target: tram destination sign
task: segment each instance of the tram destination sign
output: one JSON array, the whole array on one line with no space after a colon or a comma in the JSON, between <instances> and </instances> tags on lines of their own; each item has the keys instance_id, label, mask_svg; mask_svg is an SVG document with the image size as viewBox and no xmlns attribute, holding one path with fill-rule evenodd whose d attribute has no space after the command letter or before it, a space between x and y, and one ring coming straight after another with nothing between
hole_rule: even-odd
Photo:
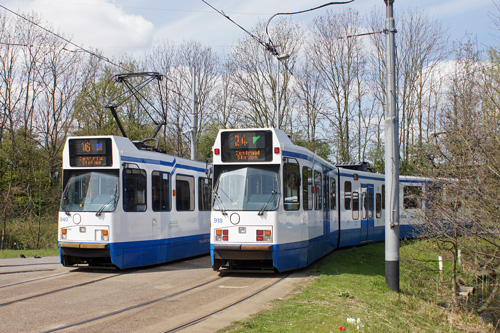
<instances>
[{"instance_id":1,"label":"tram destination sign","mask_svg":"<svg viewBox=\"0 0 500 333\"><path fill-rule=\"evenodd\" d=\"M221 141L222 149L221 158L223 162L253 162L272 161L273 157L272 150L272 131L229 131L221 133Z\"/></svg>"},{"instance_id":2,"label":"tram destination sign","mask_svg":"<svg viewBox=\"0 0 500 333\"><path fill-rule=\"evenodd\" d=\"M70 139L69 142L70 166L75 167L95 167L112 166L112 153L111 138L98 138L86 139Z\"/></svg>"}]
</instances>

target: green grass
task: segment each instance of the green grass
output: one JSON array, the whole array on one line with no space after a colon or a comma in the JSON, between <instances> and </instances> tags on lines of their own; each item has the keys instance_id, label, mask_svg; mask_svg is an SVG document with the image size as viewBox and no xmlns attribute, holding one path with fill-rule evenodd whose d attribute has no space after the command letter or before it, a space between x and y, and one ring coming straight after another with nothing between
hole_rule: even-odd
<instances>
[{"instance_id":1,"label":"green grass","mask_svg":"<svg viewBox=\"0 0 500 333\"><path fill-rule=\"evenodd\" d=\"M39 250L0 250L0 258L16 258L20 257L20 254L24 254L27 257L33 257L37 255L41 257L52 256L59 256L59 250L57 249L41 249Z\"/></svg>"},{"instance_id":2,"label":"green grass","mask_svg":"<svg viewBox=\"0 0 500 333\"><path fill-rule=\"evenodd\" d=\"M447 288L446 275L442 281L438 271L437 256L433 245L426 241L401 243L400 276L400 293L393 292L385 285L385 274L384 243L356 247L337 252L323 260L313 268L312 283L300 287L286 299L275 301L272 308L252 316L249 320L236 323L222 331L251 332L335 332L344 326L347 332L357 330L357 324L348 323L347 318L360 318L360 331L369 332L415 332L492 331L492 326L486 324L478 317L465 311L457 312L449 312L446 294Z\"/></svg>"}]
</instances>

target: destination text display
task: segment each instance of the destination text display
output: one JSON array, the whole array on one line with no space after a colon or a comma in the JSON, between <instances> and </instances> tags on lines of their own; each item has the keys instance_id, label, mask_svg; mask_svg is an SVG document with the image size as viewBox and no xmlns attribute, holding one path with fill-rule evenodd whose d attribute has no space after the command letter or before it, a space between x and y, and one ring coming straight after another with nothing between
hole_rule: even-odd
<instances>
[{"instance_id":1,"label":"destination text display","mask_svg":"<svg viewBox=\"0 0 500 333\"><path fill-rule=\"evenodd\" d=\"M75 167L97 167L112 166L112 154L111 139L107 138L103 138L101 139L70 139L69 142L70 166Z\"/></svg>"},{"instance_id":2,"label":"destination text display","mask_svg":"<svg viewBox=\"0 0 500 333\"><path fill-rule=\"evenodd\" d=\"M222 152L221 158L223 162L253 162L272 161L272 131L235 131L233 132L224 132L221 134Z\"/></svg>"}]
</instances>

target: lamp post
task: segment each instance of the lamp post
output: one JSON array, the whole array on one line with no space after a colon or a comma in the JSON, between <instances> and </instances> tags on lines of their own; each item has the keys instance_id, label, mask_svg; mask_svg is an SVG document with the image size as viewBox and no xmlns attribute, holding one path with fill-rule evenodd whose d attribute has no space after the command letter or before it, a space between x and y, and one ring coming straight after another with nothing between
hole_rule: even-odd
<instances>
[{"instance_id":1,"label":"lamp post","mask_svg":"<svg viewBox=\"0 0 500 333\"><path fill-rule=\"evenodd\" d=\"M277 56L278 61L277 74L276 98L276 128L279 129L280 127L280 87L279 83L280 71L280 64L282 61L286 61L290 56L289 54L286 54L281 56Z\"/></svg>"},{"instance_id":2,"label":"lamp post","mask_svg":"<svg viewBox=\"0 0 500 333\"><path fill-rule=\"evenodd\" d=\"M386 99L385 122L385 178L387 195L385 201L386 210L385 213L385 269L386 285L396 292L400 292L399 279L399 239L400 233L399 216L399 131L398 114L396 104L395 54L395 36L396 30L393 15L393 6L394 0L384 0L386 7L386 25L385 29L386 37L386 75L387 82L386 91L387 95Z\"/></svg>"},{"instance_id":3,"label":"lamp post","mask_svg":"<svg viewBox=\"0 0 500 333\"><path fill-rule=\"evenodd\" d=\"M193 67L193 74L192 83L193 87L192 91L193 97L192 121L190 133L191 141L191 160L196 160L196 154L197 156L196 147L197 125L196 103L196 68Z\"/></svg>"}]
</instances>

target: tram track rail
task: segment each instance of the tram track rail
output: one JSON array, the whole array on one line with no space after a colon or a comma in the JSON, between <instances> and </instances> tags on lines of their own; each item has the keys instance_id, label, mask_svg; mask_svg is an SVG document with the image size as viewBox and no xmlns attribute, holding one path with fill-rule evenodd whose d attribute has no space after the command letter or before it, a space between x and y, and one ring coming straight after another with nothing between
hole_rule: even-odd
<instances>
[{"instance_id":1,"label":"tram track rail","mask_svg":"<svg viewBox=\"0 0 500 333\"><path fill-rule=\"evenodd\" d=\"M291 275L291 272L282 277L278 280L273 282L268 285L263 287L249 295L241 298L229 304L210 313L206 315L201 316L188 322L168 330L164 333L171 333L180 331L184 329L195 325L207 319L230 309L245 302L254 297L270 289L283 281Z\"/></svg>"},{"instance_id":2,"label":"tram track rail","mask_svg":"<svg viewBox=\"0 0 500 333\"><path fill-rule=\"evenodd\" d=\"M191 262L179 263L178 267L161 266L144 269L122 272L106 272L102 274L77 271L61 272L4 285L0 291L6 297L0 300L0 314L5 320L2 325L13 332L23 324L27 332L100 331L106 332L149 329L153 331L168 332L197 329L205 326L220 325L215 322L245 308L253 309L263 299L267 299L283 288L279 287L270 293L265 292L289 277L279 273L275 275L258 275L232 272L217 273L205 267L206 257ZM128 273L128 277L114 278ZM285 286L295 279L279 286Z\"/></svg>"},{"instance_id":3,"label":"tram track rail","mask_svg":"<svg viewBox=\"0 0 500 333\"><path fill-rule=\"evenodd\" d=\"M78 288L95 283L103 281L120 276L125 274L129 274L132 272L127 272L125 273L120 273L95 279L81 283L76 284L63 287L36 294L5 302L0 302L0 308L6 306L46 296L58 293L63 291L67 291L71 289ZM15 286L26 283L30 282L34 282L38 281L71 273L72 272L66 272L64 273L56 274L51 276L38 278L19 282L8 285L4 285L3 287Z\"/></svg>"},{"instance_id":4,"label":"tram track rail","mask_svg":"<svg viewBox=\"0 0 500 333\"><path fill-rule=\"evenodd\" d=\"M83 320L58 327L42 332L44 333L55 332L84 325L90 323L120 314L129 311L138 309L178 296L208 285L212 283L220 281L224 276L220 276L209 280L176 292L165 295L143 302L120 309L104 314L94 317Z\"/></svg>"},{"instance_id":5,"label":"tram track rail","mask_svg":"<svg viewBox=\"0 0 500 333\"><path fill-rule=\"evenodd\" d=\"M8 284L0 285L0 289L28 283L38 281L47 279L59 276L64 275L71 273L71 272L67 271L69 272L64 272L46 276L25 280L17 282L10 283Z\"/></svg>"}]
</instances>

